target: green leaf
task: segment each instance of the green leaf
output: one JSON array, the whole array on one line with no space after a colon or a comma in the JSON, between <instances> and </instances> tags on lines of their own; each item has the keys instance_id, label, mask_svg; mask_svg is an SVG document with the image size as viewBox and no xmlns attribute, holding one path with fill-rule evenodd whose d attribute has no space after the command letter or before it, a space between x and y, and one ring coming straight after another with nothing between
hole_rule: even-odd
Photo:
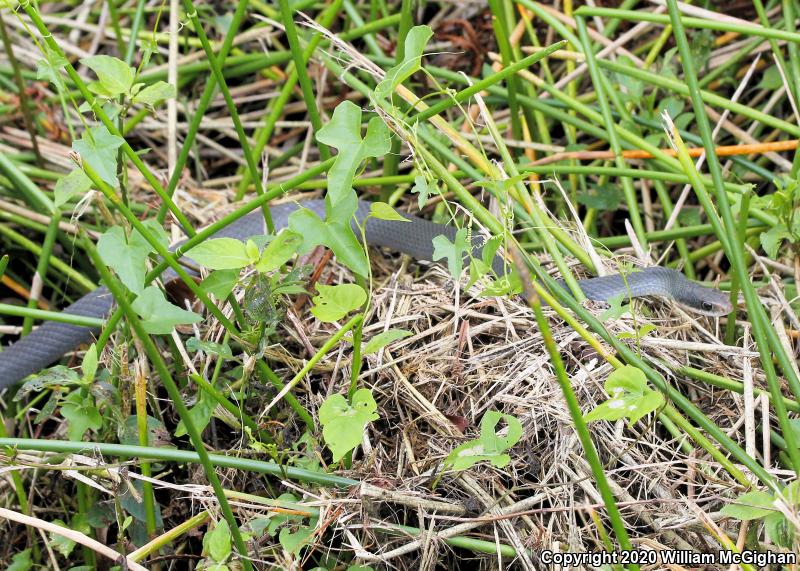
<instances>
[{"instance_id":1,"label":"green leaf","mask_svg":"<svg viewBox=\"0 0 800 571\"><path fill-rule=\"evenodd\" d=\"M86 351L81 367L83 375L83 380L86 382L92 382L94 379L96 374L98 363L98 355L96 346L93 342L87 351Z\"/></svg>"},{"instance_id":2,"label":"green leaf","mask_svg":"<svg viewBox=\"0 0 800 571\"><path fill-rule=\"evenodd\" d=\"M135 69L117 58L105 55L98 55L80 59L81 63L94 71L98 78L98 82L93 82L88 85L89 89L97 94L110 98L125 94L131 89L135 75Z\"/></svg>"},{"instance_id":3,"label":"green leaf","mask_svg":"<svg viewBox=\"0 0 800 571\"><path fill-rule=\"evenodd\" d=\"M623 200L623 195L622 191L619 187L612 185L604 185L600 186L593 186L577 195L577 202L587 207L602 210L615 210Z\"/></svg>"},{"instance_id":4,"label":"green leaf","mask_svg":"<svg viewBox=\"0 0 800 571\"><path fill-rule=\"evenodd\" d=\"M55 185L54 192L54 203L56 207L60 207L75 195L80 195L84 194L90 190L92 186L92 182L81 169L75 169L68 174L58 179Z\"/></svg>"},{"instance_id":5,"label":"green leaf","mask_svg":"<svg viewBox=\"0 0 800 571\"><path fill-rule=\"evenodd\" d=\"M149 286L132 302L132 307L142 319L142 324L146 332L152 334L170 334L176 325L196 323L202 320L201 316L193 312L182 309L167 301L162 291L157 286Z\"/></svg>"},{"instance_id":6,"label":"green leaf","mask_svg":"<svg viewBox=\"0 0 800 571\"><path fill-rule=\"evenodd\" d=\"M203 539L203 543L204 551L216 562L223 562L232 554L232 542L230 530L226 520L222 519L217 522L212 530L206 533Z\"/></svg>"},{"instance_id":7,"label":"green leaf","mask_svg":"<svg viewBox=\"0 0 800 571\"><path fill-rule=\"evenodd\" d=\"M417 194L418 206L420 210L425 206L430 195L436 192L436 186L429 184L425 177L421 175L417 175L414 180L416 181L411 189L411 193Z\"/></svg>"},{"instance_id":8,"label":"green leaf","mask_svg":"<svg viewBox=\"0 0 800 571\"><path fill-rule=\"evenodd\" d=\"M133 293L140 294L144 287L144 279L146 274L145 259L154 249L136 229L132 231L130 238L126 237L124 230L118 226L114 226L104 233L98 241L98 251L103 261L116 272L123 284ZM150 233L155 236L158 242L165 247L168 243L168 239L163 229L156 220L147 220L143 224Z\"/></svg>"},{"instance_id":9,"label":"green leaf","mask_svg":"<svg viewBox=\"0 0 800 571\"><path fill-rule=\"evenodd\" d=\"M771 91L775 91L783 86L783 81L777 66L771 66L763 73L762 78L757 88Z\"/></svg>"},{"instance_id":10,"label":"green leaf","mask_svg":"<svg viewBox=\"0 0 800 571\"><path fill-rule=\"evenodd\" d=\"M233 359L233 354L228 344L222 344L211 341L199 339L195 337L191 337L186 342L186 347L189 351L196 352L201 351L207 354L217 355L227 359Z\"/></svg>"},{"instance_id":11,"label":"green leaf","mask_svg":"<svg viewBox=\"0 0 800 571\"><path fill-rule=\"evenodd\" d=\"M760 241L763 249L770 259L777 260L778 258L778 251L783 241L787 239L791 239L792 235L784 224L777 224L765 232L760 233Z\"/></svg>"},{"instance_id":12,"label":"green leaf","mask_svg":"<svg viewBox=\"0 0 800 571\"><path fill-rule=\"evenodd\" d=\"M336 148L338 153L334 164L327 174L328 186L327 196L333 207L343 200L352 189L352 181L359 166L364 159L370 157L379 157L389 152L391 147L391 132L379 117L373 117L368 124L366 135L362 140L361 131L362 109L352 102L347 100L337 106L329 122L318 131L316 138L319 142Z\"/></svg>"},{"instance_id":13,"label":"green leaf","mask_svg":"<svg viewBox=\"0 0 800 571\"><path fill-rule=\"evenodd\" d=\"M310 542L314 534L316 522L314 518L313 525L303 525L298 527L297 531L293 532L287 527L282 528L279 534L279 541L282 547L288 552L296 556L300 553L301 549Z\"/></svg>"},{"instance_id":14,"label":"green leaf","mask_svg":"<svg viewBox=\"0 0 800 571\"><path fill-rule=\"evenodd\" d=\"M377 334L364 346L363 351L365 355L377 352L389 344L397 340L405 338L414 334L410 331L401 329L390 329L390 330Z\"/></svg>"},{"instance_id":15,"label":"green leaf","mask_svg":"<svg viewBox=\"0 0 800 571\"><path fill-rule=\"evenodd\" d=\"M252 263L250 255L248 253L246 244L234 238L225 237L205 241L192 248L187 254L192 259L198 263L210 269L215 270L240 269Z\"/></svg>"},{"instance_id":16,"label":"green leaf","mask_svg":"<svg viewBox=\"0 0 800 571\"><path fill-rule=\"evenodd\" d=\"M67 59L58 53L54 51L49 47L46 47L46 59L39 60L37 63L37 79L51 82L58 89L62 84L62 78L59 72L69 63Z\"/></svg>"},{"instance_id":17,"label":"green leaf","mask_svg":"<svg viewBox=\"0 0 800 571\"><path fill-rule=\"evenodd\" d=\"M368 262L363 248L353 232L350 222L350 217L352 213L346 217L340 213L333 215L327 215L325 222L312 210L305 208L301 208L291 214L289 218L289 229L303 237L303 244L299 251L304 253L317 245L323 245L331 249L339 262L343 264L359 275L366 277L369 272ZM355 212L356 200L354 195L352 199L347 199L339 206L344 210L350 210L349 205L346 209L342 208L348 201L353 203L352 212Z\"/></svg>"},{"instance_id":18,"label":"green leaf","mask_svg":"<svg viewBox=\"0 0 800 571\"><path fill-rule=\"evenodd\" d=\"M56 386L66 386L81 385L82 381L75 371L62 365L57 365L46 370L27 379L14 396L14 401L18 402L31 393L35 392L39 392L46 388Z\"/></svg>"},{"instance_id":19,"label":"green leaf","mask_svg":"<svg viewBox=\"0 0 800 571\"><path fill-rule=\"evenodd\" d=\"M637 367L630 365L626 365L611 372L605 383L605 390L611 397L583 416L586 422L601 420L614 421L623 418L629 418L633 424L644 416L658 409L664 402L664 397L660 392L649 388L645 374Z\"/></svg>"},{"instance_id":20,"label":"green leaf","mask_svg":"<svg viewBox=\"0 0 800 571\"><path fill-rule=\"evenodd\" d=\"M454 279L459 279L462 271L464 258L471 250L468 240L468 234L467 229L462 228L457 231L454 242L451 242L445 235L441 235L434 237L432 242L434 247L433 260L436 261L446 258L449 272Z\"/></svg>"},{"instance_id":21,"label":"green leaf","mask_svg":"<svg viewBox=\"0 0 800 571\"><path fill-rule=\"evenodd\" d=\"M163 81L158 81L144 88L133 97L133 102L143 104L149 107L154 107L159 103L165 100L170 99L176 96L176 90L174 86Z\"/></svg>"},{"instance_id":22,"label":"green leaf","mask_svg":"<svg viewBox=\"0 0 800 571\"><path fill-rule=\"evenodd\" d=\"M81 441L87 430L92 429L98 429L102 427L102 417L97 409L93 397L90 395L83 396L80 391L73 391L63 401L61 407L61 413L68 424L68 439L72 441Z\"/></svg>"},{"instance_id":23,"label":"green leaf","mask_svg":"<svg viewBox=\"0 0 800 571\"><path fill-rule=\"evenodd\" d=\"M381 99L389 97L400 84L421 68L421 58L427 43L433 35L433 30L427 25L415 26L409 30L405 40L403 60L387 71L386 76L378 85L375 90L375 97Z\"/></svg>"},{"instance_id":24,"label":"green leaf","mask_svg":"<svg viewBox=\"0 0 800 571\"><path fill-rule=\"evenodd\" d=\"M444 460L444 465L451 469L459 471L468 468L481 461L488 461L498 468L506 466L510 461L510 456L504 452L514 446L519 440L523 434L522 426L518 419L510 415L494 411L487 411L481 421L480 438L469 441L455 448ZM501 436L496 432L496 427L500 420L504 420L508 426L506 437Z\"/></svg>"},{"instance_id":25,"label":"green leaf","mask_svg":"<svg viewBox=\"0 0 800 571\"><path fill-rule=\"evenodd\" d=\"M207 391L199 390L197 402L189 410L189 416L198 431L202 432L209 424L218 403ZM175 430L175 437L181 437L187 434L186 427L182 419L178 424Z\"/></svg>"},{"instance_id":26,"label":"green leaf","mask_svg":"<svg viewBox=\"0 0 800 571\"><path fill-rule=\"evenodd\" d=\"M267 245L258 261L255 265L255 269L259 272L264 273L278 269L294 256L303 243L303 237L299 234L288 229L284 229Z\"/></svg>"},{"instance_id":27,"label":"green leaf","mask_svg":"<svg viewBox=\"0 0 800 571\"><path fill-rule=\"evenodd\" d=\"M764 526L768 539L776 544L787 548L791 548L795 535L795 529L793 525L789 523L785 515L779 511L775 511L764 518Z\"/></svg>"},{"instance_id":28,"label":"green leaf","mask_svg":"<svg viewBox=\"0 0 800 571\"><path fill-rule=\"evenodd\" d=\"M777 510L774 506L774 497L769 493L757 490L745 493L731 503L724 506L720 511L722 515L744 521L760 519L775 513Z\"/></svg>"},{"instance_id":29,"label":"green leaf","mask_svg":"<svg viewBox=\"0 0 800 571\"><path fill-rule=\"evenodd\" d=\"M100 125L93 128L85 130L80 139L72 142L72 149L80 155L82 160L92 168L104 182L113 187L117 186L117 149L122 146L124 142L122 138L112 135L104 125Z\"/></svg>"},{"instance_id":30,"label":"green leaf","mask_svg":"<svg viewBox=\"0 0 800 571\"><path fill-rule=\"evenodd\" d=\"M314 305L310 312L323 322L336 322L350 312L362 306L367 299L367 295L363 288L356 284L345 284L329 286L321 284L317 284L318 295L312 298Z\"/></svg>"},{"instance_id":31,"label":"green leaf","mask_svg":"<svg viewBox=\"0 0 800 571\"><path fill-rule=\"evenodd\" d=\"M370 206L370 216L378 219L391 221L410 222L409 220L397 212L389 205L383 202L372 202Z\"/></svg>"},{"instance_id":32,"label":"green leaf","mask_svg":"<svg viewBox=\"0 0 800 571\"><path fill-rule=\"evenodd\" d=\"M236 269L214 271L200 283L200 288L208 294L212 294L218 299L226 299L238 282L239 278L240 270Z\"/></svg>"},{"instance_id":33,"label":"green leaf","mask_svg":"<svg viewBox=\"0 0 800 571\"><path fill-rule=\"evenodd\" d=\"M53 532L49 532L50 539L47 544L59 553L66 558L68 558L77 544L72 540L62 535ZM60 519L56 519L51 522L65 528L69 529L69 526Z\"/></svg>"},{"instance_id":34,"label":"green leaf","mask_svg":"<svg viewBox=\"0 0 800 571\"><path fill-rule=\"evenodd\" d=\"M29 548L15 554L12 559L11 564L6 569L6 571L27 571L33 568L33 561L31 557L32 549Z\"/></svg>"},{"instance_id":35,"label":"green leaf","mask_svg":"<svg viewBox=\"0 0 800 571\"><path fill-rule=\"evenodd\" d=\"M333 461L337 462L346 454L360 444L364 429L368 423L379 418L377 412L377 405L370 390L363 388L355 392L352 399L352 404L349 404L343 395L335 394L328 397L319 410L319 419L323 427L323 437L328 447L333 454Z\"/></svg>"}]
</instances>

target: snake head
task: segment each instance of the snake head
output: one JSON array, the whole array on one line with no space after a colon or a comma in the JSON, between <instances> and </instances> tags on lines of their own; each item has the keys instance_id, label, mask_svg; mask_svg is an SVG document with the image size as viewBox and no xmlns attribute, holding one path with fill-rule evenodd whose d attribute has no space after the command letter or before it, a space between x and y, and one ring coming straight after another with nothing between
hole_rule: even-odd
<instances>
[{"instance_id":1,"label":"snake head","mask_svg":"<svg viewBox=\"0 0 800 571\"><path fill-rule=\"evenodd\" d=\"M713 288L705 287L687 280L687 287L681 293L680 297L676 296L675 300L686 309L692 312L713 317L720 317L729 314L733 309L729 294L720 290Z\"/></svg>"}]
</instances>

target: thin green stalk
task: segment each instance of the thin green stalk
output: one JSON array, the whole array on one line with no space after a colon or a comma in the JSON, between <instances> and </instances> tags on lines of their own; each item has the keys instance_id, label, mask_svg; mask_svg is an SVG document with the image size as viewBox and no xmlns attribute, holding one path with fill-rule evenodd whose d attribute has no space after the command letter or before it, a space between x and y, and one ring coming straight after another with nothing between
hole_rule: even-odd
<instances>
[{"instance_id":1,"label":"thin green stalk","mask_svg":"<svg viewBox=\"0 0 800 571\"><path fill-rule=\"evenodd\" d=\"M190 374L190 378L200 387L200 389L208 394L223 408L236 418L240 419L243 425L251 430L254 436L259 436L264 442L271 442L272 438L265 432L260 430L256 422L239 407L226 398L220 391L200 375ZM220 359L217 363L221 363Z\"/></svg>"},{"instance_id":2,"label":"thin green stalk","mask_svg":"<svg viewBox=\"0 0 800 571\"><path fill-rule=\"evenodd\" d=\"M405 55L405 45L406 37L413 24L413 16L412 11L414 0L402 0L400 10L401 18L398 30L397 39L395 47L395 65L401 64ZM392 137L390 152L384 157L383 166L383 176L390 177L397 175L402 145L400 138ZM393 185L384 185L382 188L381 200L385 202L389 199L393 189Z\"/></svg>"},{"instance_id":3,"label":"thin green stalk","mask_svg":"<svg viewBox=\"0 0 800 571\"><path fill-rule=\"evenodd\" d=\"M19 306L10 304L0 303L0 315L19 317L41 320L51 321L96 329L102 327L105 322L103 319L60 312L50 311L33 308Z\"/></svg>"},{"instance_id":4,"label":"thin green stalk","mask_svg":"<svg viewBox=\"0 0 800 571\"><path fill-rule=\"evenodd\" d=\"M523 282L528 289L527 299L534 312L539 331L549 355L552 366L568 408L577 435L587 461L590 465L595 482L606 507L607 512L621 549L630 551L632 547L624 522L617 506L615 498L607 479L603 468L603 464L592 441L591 435L586 424L577 398L573 390L557 345L554 339L548 322L543 313L540 298L530 286L531 280L527 270L527 265L524 261L515 259L515 264L522 275ZM639 565L630 565L630 569L639 569Z\"/></svg>"},{"instance_id":5,"label":"thin green stalk","mask_svg":"<svg viewBox=\"0 0 800 571\"><path fill-rule=\"evenodd\" d=\"M208 59L217 84L223 95L248 167L258 195L263 195L264 189L259 169L252 152L248 139L241 122L236 106L221 70L220 63L213 51L206 35L202 24L199 20L192 0L183 0L184 7L192 22ZM262 209L268 232L273 233L274 227L269 208L268 203L264 203Z\"/></svg>"},{"instance_id":6,"label":"thin green stalk","mask_svg":"<svg viewBox=\"0 0 800 571\"><path fill-rule=\"evenodd\" d=\"M427 120L455 105L462 103L477 94L493 86L542 60L554 52L563 48L567 42L563 40L553 44L510 65L484 79L471 81L468 87L445 99L431 105L426 109L408 118L409 123Z\"/></svg>"},{"instance_id":7,"label":"thin green stalk","mask_svg":"<svg viewBox=\"0 0 800 571\"><path fill-rule=\"evenodd\" d=\"M200 432L197 427L169 370L153 340L147 333L130 304L124 286L114 278L106 267L95 247L89 240L84 239L85 248L94 263L104 282L125 314L126 319L143 346L151 363L155 368L189 436L198 458L213 489L222 512L227 522L242 564L247 571L252 571L253 567L248 555L247 548L230 505L225 496L223 488L207 452Z\"/></svg>"},{"instance_id":8,"label":"thin green stalk","mask_svg":"<svg viewBox=\"0 0 800 571\"><path fill-rule=\"evenodd\" d=\"M285 32L292 54L299 82L305 103L308 116L315 134L322 128L322 122L313 88L307 71L306 58L301 48L288 0L278 0L280 10ZM330 152L326 145L316 142L322 161L330 158Z\"/></svg>"},{"instance_id":9,"label":"thin green stalk","mask_svg":"<svg viewBox=\"0 0 800 571\"><path fill-rule=\"evenodd\" d=\"M509 30L504 7L505 3L500 0L488 0L489 7L492 14L492 24L497 44L500 50L501 59L503 66L507 68L512 65L514 58L509 40ZM515 140L523 140L523 132L518 109L517 96L519 89L519 85L516 76L512 75L506 80L508 95L507 103L510 111L510 118L512 134Z\"/></svg>"},{"instance_id":10,"label":"thin green stalk","mask_svg":"<svg viewBox=\"0 0 800 571\"><path fill-rule=\"evenodd\" d=\"M60 277L67 277L70 281L75 283L83 292L90 292L97 288L97 285L67 264L52 254L48 262L52 273L60 273ZM0 233L27 250L34 256L41 256L42 247L5 225L0 223Z\"/></svg>"},{"instance_id":11,"label":"thin green stalk","mask_svg":"<svg viewBox=\"0 0 800 571\"><path fill-rule=\"evenodd\" d=\"M706 115L689 46L676 0L667 0L669 14L684 71L684 77L694 110L696 121L706 151L708 168L714 181L717 201L723 222L719 218L702 184L693 185L700 201L723 246L744 294L748 313L752 320L753 332L773 399L773 405L789 447L788 451L795 471L800 475L800 451L794 431L790 424L782 398L781 389L769 351L771 347L783 369L795 397L800 398L800 382L794 374L792 367L774 330L769 323L749 277L744 261L741 246L736 243L734 234L736 227L729 201L723 186L722 172L713 141L710 124ZM682 141L676 135L675 140L678 145L679 157L689 177L695 176L697 172L685 149L681 154ZM770 343L770 331L775 337L775 343Z\"/></svg>"},{"instance_id":12,"label":"thin green stalk","mask_svg":"<svg viewBox=\"0 0 800 571\"><path fill-rule=\"evenodd\" d=\"M29 136L34 154L35 154L37 163L41 168L45 165L38 144L35 125L31 112L31 107L25 84L22 76L19 63L14 53L2 13L0 10L0 34L6 55L14 71L14 79L17 89L17 94L19 98L19 104L25 126Z\"/></svg>"},{"instance_id":13,"label":"thin green stalk","mask_svg":"<svg viewBox=\"0 0 800 571\"><path fill-rule=\"evenodd\" d=\"M0 446L8 446L16 449L58 453L87 454L98 453L106 456L136 458L147 460L197 464L201 462L200 453L165 447L151 447L95 442L80 442L43 439L0 438ZM288 466L282 466L272 462L237 457L233 454L207 454L207 458L213 466L270 475L328 487L340 487L344 488L359 485L360 481L345 477Z\"/></svg>"},{"instance_id":14,"label":"thin green stalk","mask_svg":"<svg viewBox=\"0 0 800 571\"><path fill-rule=\"evenodd\" d=\"M53 214L47 229L39 258L30 289L31 294L27 304L29 309L36 309L41 293L41 283L48 271L49 267L49 262L58 231L58 227L60 219L60 214L57 210ZM24 318L23 327L21 335L24 336L31 332L33 324L33 319L30 315Z\"/></svg>"},{"instance_id":15,"label":"thin green stalk","mask_svg":"<svg viewBox=\"0 0 800 571\"><path fill-rule=\"evenodd\" d=\"M606 98L606 90L600 74L594 52L590 42L585 22L582 17L576 17L576 23L583 52L586 58L586 63L596 91L611 148L615 156L614 160L617 168L625 168L625 163L621 156L622 149L617 135L609 104ZM630 179L622 178L621 180L626 203L628 207L629 214L634 231L643 248L647 249L647 240L644 225L639 210L639 206L636 194Z\"/></svg>"},{"instance_id":16,"label":"thin green stalk","mask_svg":"<svg viewBox=\"0 0 800 571\"><path fill-rule=\"evenodd\" d=\"M788 42L800 42L800 34L792 32L754 25L747 25L731 22L721 19L716 20L681 16L681 20L685 27L738 33L744 36L757 36L765 38L771 38ZM671 23L671 19L668 15L636 10L623 10L608 8L582 6L575 12L576 16L589 17L598 16L608 18L616 18L628 21L645 21L667 25Z\"/></svg>"},{"instance_id":17,"label":"thin green stalk","mask_svg":"<svg viewBox=\"0 0 800 571\"><path fill-rule=\"evenodd\" d=\"M254 151L256 155L260 156L273 133L275 126L283 115L283 110L292 95L299 78L297 67L293 65L278 95L269 105L269 113L264 122L264 126L257 130L255 137ZM338 14L343 0L334 0L319 19L319 25L324 28L329 28ZM324 35L316 31L303 52L303 68L322 40ZM247 191L250 181L249 171L245 171L237 188L236 199L241 199ZM305 146L301 141L299 150ZM277 168L272 163L269 168Z\"/></svg>"}]
</instances>

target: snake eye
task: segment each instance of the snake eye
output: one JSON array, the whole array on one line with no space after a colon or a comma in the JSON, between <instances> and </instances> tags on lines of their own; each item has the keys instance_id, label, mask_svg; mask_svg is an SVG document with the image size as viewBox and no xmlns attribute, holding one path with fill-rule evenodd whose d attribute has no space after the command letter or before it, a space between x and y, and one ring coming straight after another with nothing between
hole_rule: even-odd
<instances>
[{"instance_id":1,"label":"snake eye","mask_svg":"<svg viewBox=\"0 0 800 571\"><path fill-rule=\"evenodd\" d=\"M703 301L701 304L702 309L705 311L709 311L709 312L713 310L713 304L707 301Z\"/></svg>"}]
</instances>

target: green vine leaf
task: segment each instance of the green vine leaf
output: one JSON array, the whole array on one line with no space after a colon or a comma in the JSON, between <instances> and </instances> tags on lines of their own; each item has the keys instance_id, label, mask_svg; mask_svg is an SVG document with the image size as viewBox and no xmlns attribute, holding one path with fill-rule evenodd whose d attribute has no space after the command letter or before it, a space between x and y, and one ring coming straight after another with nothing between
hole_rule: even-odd
<instances>
[{"instance_id":1,"label":"green vine leaf","mask_svg":"<svg viewBox=\"0 0 800 571\"><path fill-rule=\"evenodd\" d=\"M82 195L89 191L92 186L92 182L81 169L75 169L68 174L58 179L54 188L54 206L60 207L76 195Z\"/></svg>"},{"instance_id":2,"label":"green vine leaf","mask_svg":"<svg viewBox=\"0 0 800 571\"><path fill-rule=\"evenodd\" d=\"M377 334L364 346L363 351L365 355L377 352L393 342L413 335L411 331L400 329L390 329L390 330Z\"/></svg>"},{"instance_id":3,"label":"green vine leaf","mask_svg":"<svg viewBox=\"0 0 800 571\"><path fill-rule=\"evenodd\" d=\"M192 259L207 268L214 270L221 270L240 269L253 263L253 252L248 252L247 244L234 238L224 237L204 241L191 249L187 254Z\"/></svg>"},{"instance_id":4,"label":"green vine leaf","mask_svg":"<svg viewBox=\"0 0 800 571\"><path fill-rule=\"evenodd\" d=\"M381 202L372 202L370 205L370 216L378 219L390 221L407 222L411 222L399 213L387 203Z\"/></svg>"},{"instance_id":5,"label":"green vine leaf","mask_svg":"<svg viewBox=\"0 0 800 571\"><path fill-rule=\"evenodd\" d=\"M193 312L182 309L167 301L162 291L157 286L149 286L132 302L132 307L142 319L142 324L146 332L152 334L170 334L176 325L196 323L202 320L201 316Z\"/></svg>"},{"instance_id":6,"label":"green vine leaf","mask_svg":"<svg viewBox=\"0 0 800 571\"><path fill-rule=\"evenodd\" d=\"M298 251L304 254L317 245L323 245L332 250L338 261L346 266L359 275L365 277L369 274L368 260L361 244L353 231L350 221L357 207L357 199L351 189L348 196L335 207L326 199L326 220L322 220L316 213L307 208L301 208L291 214L289 218L289 229L303 237L303 242Z\"/></svg>"},{"instance_id":7,"label":"green vine leaf","mask_svg":"<svg viewBox=\"0 0 800 571\"><path fill-rule=\"evenodd\" d=\"M117 151L124 142L122 138L112 135L104 125L100 125L93 128L85 130L80 139L72 142L72 149L80 155L82 160L92 168L104 182L113 187L117 186Z\"/></svg>"},{"instance_id":8,"label":"green vine leaf","mask_svg":"<svg viewBox=\"0 0 800 571\"><path fill-rule=\"evenodd\" d=\"M146 272L145 260L154 249L136 229L132 231L130 237L126 236L122 227L114 226L101 235L98 241L98 251L104 263L113 269L121 281L131 292L139 294L143 291ZM168 238L162 227L154 220L147 220L143 224L152 235L165 247L168 243Z\"/></svg>"},{"instance_id":9,"label":"green vine leaf","mask_svg":"<svg viewBox=\"0 0 800 571\"><path fill-rule=\"evenodd\" d=\"M323 437L326 444L333 454L333 461L337 462L353 449L360 444L365 427L370 422L378 419L377 406L371 391L363 387L354 393L351 404L348 403L344 396L338 394L330 395L319 409L319 419L323 427Z\"/></svg>"},{"instance_id":10,"label":"green vine leaf","mask_svg":"<svg viewBox=\"0 0 800 571\"><path fill-rule=\"evenodd\" d=\"M102 417L96 406L94 399L91 395L82 395L80 391L73 391L62 401L61 408L61 414L67 422L68 426L67 436L70 441L81 441L84 435L88 430L92 429L96 430L102 427Z\"/></svg>"},{"instance_id":11,"label":"green vine leaf","mask_svg":"<svg viewBox=\"0 0 800 571\"><path fill-rule=\"evenodd\" d=\"M258 261L255 265L255 269L259 272L264 273L278 269L294 256L303 243L303 237L299 234L288 229L284 229L272 240L266 246Z\"/></svg>"},{"instance_id":12,"label":"green vine leaf","mask_svg":"<svg viewBox=\"0 0 800 571\"><path fill-rule=\"evenodd\" d=\"M205 534L203 538L203 550L214 562L221 563L228 559L232 553L232 539L229 526L226 520L222 519L215 524L213 529Z\"/></svg>"},{"instance_id":13,"label":"green vine leaf","mask_svg":"<svg viewBox=\"0 0 800 571\"><path fill-rule=\"evenodd\" d=\"M380 99L388 98L400 84L420 69L422 56L427 43L433 35L432 29L428 25L415 26L409 30L405 39L403 60L387 71L386 76L378 85L375 90L375 96Z\"/></svg>"},{"instance_id":14,"label":"green vine leaf","mask_svg":"<svg viewBox=\"0 0 800 571\"><path fill-rule=\"evenodd\" d=\"M337 106L329 122L318 131L316 138L319 142L337 148L338 154L335 161L327 176L328 184L328 197L334 207L352 191L352 181L359 166L365 158L382 156L391 150L391 133L380 117L374 117L369 121L365 137L361 138L362 109L350 101L344 101Z\"/></svg>"},{"instance_id":15,"label":"green vine leaf","mask_svg":"<svg viewBox=\"0 0 800 571\"><path fill-rule=\"evenodd\" d=\"M454 279L459 279L462 271L464 258L471 252L467 229L461 228L457 232L453 243L445 235L441 235L434 237L432 242L434 247L433 260L436 261L446 258L449 272Z\"/></svg>"},{"instance_id":16,"label":"green vine leaf","mask_svg":"<svg viewBox=\"0 0 800 571\"><path fill-rule=\"evenodd\" d=\"M451 469L459 471L466 469L481 461L488 461L498 468L505 467L510 461L510 456L504 452L514 446L519 440L523 434L522 426L519 420L513 416L495 411L487 411L481 420L480 435L478 439L469 441L455 448L444 460L444 465ZM501 436L496 432L496 427L500 420L505 420L508 427L506 436Z\"/></svg>"},{"instance_id":17,"label":"green vine leaf","mask_svg":"<svg viewBox=\"0 0 800 571\"><path fill-rule=\"evenodd\" d=\"M586 422L601 420L615 421L624 418L629 418L633 424L644 416L656 410L664 404L664 397L660 392L649 388L645 374L637 367L630 365L625 365L610 374L604 385L606 391L611 397L583 416Z\"/></svg>"},{"instance_id":18,"label":"green vine leaf","mask_svg":"<svg viewBox=\"0 0 800 571\"><path fill-rule=\"evenodd\" d=\"M723 515L743 521L760 519L776 513L777 509L774 505L775 500L772 494L757 490L740 495L735 501L724 506L719 512Z\"/></svg>"},{"instance_id":19,"label":"green vine leaf","mask_svg":"<svg viewBox=\"0 0 800 571\"><path fill-rule=\"evenodd\" d=\"M318 295L312 298L314 305L310 312L323 322L336 322L350 312L362 306L368 297L365 290L357 284L345 284L329 286L321 284L317 284Z\"/></svg>"},{"instance_id":20,"label":"green vine leaf","mask_svg":"<svg viewBox=\"0 0 800 571\"><path fill-rule=\"evenodd\" d=\"M88 88L94 93L107 98L112 98L128 93L132 87L135 75L135 69L118 58L105 55L97 55L80 59L82 64L93 70L98 77L98 81L89 83Z\"/></svg>"},{"instance_id":21,"label":"green vine leaf","mask_svg":"<svg viewBox=\"0 0 800 571\"><path fill-rule=\"evenodd\" d=\"M136 93L133 99L133 103L140 103L152 108L164 101L176 97L176 90L174 86L163 81L158 81L146 87Z\"/></svg>"},{"instance_id":22,"label":"green vine leaf","mask_svg":"<svg viewBox=\"0 0 800 571\"><path fill-rule=\"evenodd\" d=\"M218 299L225 299L231 292L239 280L240 270L236 268L234 269L213 271L200 284L200 288L207 293L213 295Z\"/></svg>"}]
</instances>

